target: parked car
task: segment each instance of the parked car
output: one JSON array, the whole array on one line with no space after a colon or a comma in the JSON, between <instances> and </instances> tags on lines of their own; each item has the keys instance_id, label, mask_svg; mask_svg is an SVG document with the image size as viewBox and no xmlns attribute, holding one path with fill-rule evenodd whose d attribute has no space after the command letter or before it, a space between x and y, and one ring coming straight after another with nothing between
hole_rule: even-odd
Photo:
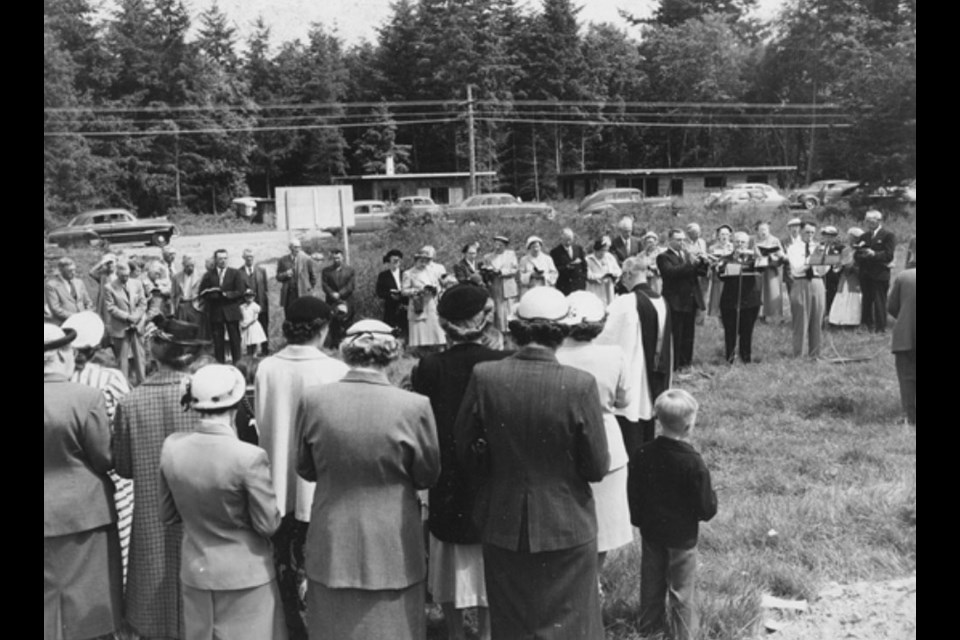
<instances>
[{"instance_id":1,"label":"parked car","mask_svg":"<svg viewBox=\"0 0 960 640\"><path fill-rule=\"evenodd\" d=\"M405 196L398 199L394 208L395 212L405 208L409 208L418 213L428 213L434 215L442 214L442 208L434 202L432 198L424 196Z\"/></svg>"},{"instance_id":2,"label":"parked car","mask_svg":"<svg viewBox=\"0 0 960 640\"><path fill-rule=\"evenodd\" d=\"M779 193L776 188L764 183L742 183L730 187L720 192L715 193L708 197L705 204L709 209L763 213L772 213L789 207L788 199Z\"/></svg>"},{"instance_id":3,"label":"parked car","mask_svg":"<svg viewBox=\"0 0 960 640\"><path fill-rule=\"evenodd\" d=\"M644 196L643 192L635 188L612 188L600 190L586 196L580 203L578 207L578 213L585 215L592 215L613 212L628 215L635 215L641 212L645 207L654 208L673 208L673 200L669 197L661 197L649 198Z\"/></svg>"},{"instance_id":4,"label":"parked car","mask_svg":"<svg viewBox=\"0 0 960 640\"><path fill-rule=\"evenodd\" d=\"M149 245L161 247L167 245L172 237L180 234L180 229L172 222L163 217L147 219L139 219L130 211L123 209L104 209L84 212L74 217L68 224L49 233L48 240L62 247L79 244L97 246L105 241L111 243L124 243L143 242Z\"/></svg>"},{"instance_id":5,"label":"parked car","mask_svg":"<svg viewBox=\"0 0 960 640\"><path fill-rule=\"evenodd\" d=\"M821 205L832 203L849 194L859 186L859 182L835 179L815 181L808 186L792 191L788 196L791 207L797 207L809 210Z\"/></svg>"},{"instance_id":6,"label":"parked car","mask_svg":"<svg viewBox=\"0 0 960 640\"><path fill-rule=\"evenodd\" d=\"M459 221L480 221L480 219L537 217L553 221L557 213L549 204L536 202L523 202L513 195L508 193L486 193L472 196L466 199L459 204L447 208L447 217L452 220Z\"/></svg>"},{"instance_id":7,"label":"parked car","mask_svg":"<svg viewBox=\"0 0 960 640\"><path fill-rule=\"evenodd\" d=\"M857 187L846 192L839 200L847 202L854 207L868 207L893 212L907 212L911 206L916 206L916 179L911 179L898 184L877 186L867 183L862 183Z\"/></svg>"},{"instance_id":8,"label":"parked car","mask_svg":"<svg viewBox=\"0 0 960 640\"><path fill-rule=\"evenodd\" d=\"M380 231L386 229L389 225L389 218L391 211L390 207L385 202L377 200L359 200L354 202L354 223L353 232L365 232Z\"/></svg>"}]
</instances>

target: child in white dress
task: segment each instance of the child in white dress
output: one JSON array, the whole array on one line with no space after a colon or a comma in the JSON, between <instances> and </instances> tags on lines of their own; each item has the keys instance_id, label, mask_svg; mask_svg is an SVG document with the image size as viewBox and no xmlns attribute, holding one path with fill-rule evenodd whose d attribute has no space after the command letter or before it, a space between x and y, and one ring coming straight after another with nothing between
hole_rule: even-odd
<instances>
[{"instance_id":1,"label":"child in white dress","mask_svg":"<svg viewBox=\"0 0 960 640\"><path fill-rule=\"evenodd\" d=\"M258 318L261 308L254 300L255 295L253 291L249 289L244 293L244 302L239 306L242 314L241 325L241 331L242 345L245 349L248 355L255 355L258 347L267 341L267 337L263 327L259 322Z\"/></svg>"}]
</instances>

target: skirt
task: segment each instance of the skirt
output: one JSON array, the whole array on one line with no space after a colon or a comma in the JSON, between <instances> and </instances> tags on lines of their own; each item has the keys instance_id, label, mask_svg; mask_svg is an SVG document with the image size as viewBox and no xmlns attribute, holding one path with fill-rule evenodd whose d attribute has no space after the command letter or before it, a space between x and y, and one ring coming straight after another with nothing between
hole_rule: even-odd
<instances>
[{"instance_id":1,"label":"skirt","mask_svg":"<svg viewBox=\"0 0 960 640\"><path fill-rule=\"evenodd\" d=\"M229 590L211 590L199 589L182 584L182 592L184 612L185 640L213 640L217 638L227 638L231 640L287 640L287 634L277 582L274 580L264 585L245 589Z\"/></svg>"},{"instance_id":2,"label":"skirt","mask_svg":"<svg viewBox=\"0 0 960 640\"><path fill-rule=\"evenodd\" d=\"M456 609L488 606L484 577L484 568L481 544L458 544L441 541L431 534L429 540L429 565L428 588L435 603L452 603Z\"/></svg>"},{"instance_id":3,"label":"skirt","mask_svg":"<svg viewBox=\"0 0 960 640\"><path fill-rule=\"evenodd\" d=\"M44 640L69 640L73 638L89 638L112 633L119 627L122 613L122 597L120 548L115 524L106 527L60 536L44 538Z\"/></svg>"},{"instance_id":4,"label":"skirt","mask_svg":"<svg viewBox=\"0 0 960 640\"><path fill-rule=\"evenodd\" d=\"M329 588L311 579L307 592L307 625L309 640L423 640L426 636L425 593L425 583L421 581L403 589L391 590L372 590L341 588Z\"/></svg>"},{"instance_id":5,"label":"skirt","mask_svg":"<svg viewBox=\"0 0 960 640\"><path fill-rule=\"evenodd\" d=\"M627 480L628 470L626 465L607 474L602 481L590 485L593 491L598 525L597 549L600 554L633 542L633 528L630 520L629 505L627 495Z\"/></svg>"},{"instance_id":6,"label":"skirt","mask_svg":"<svg viewBox=\"0 0 960 640\"><path fill-rule=\"evenodd\" d=\"M603 640L604 634L599 595L597 546L595 540L570 549L535 553L512 551L487 544L483 545L486 583L490 607L491 630L493 638L536 638L540 640Z\"/></svg>"}]
</instances>

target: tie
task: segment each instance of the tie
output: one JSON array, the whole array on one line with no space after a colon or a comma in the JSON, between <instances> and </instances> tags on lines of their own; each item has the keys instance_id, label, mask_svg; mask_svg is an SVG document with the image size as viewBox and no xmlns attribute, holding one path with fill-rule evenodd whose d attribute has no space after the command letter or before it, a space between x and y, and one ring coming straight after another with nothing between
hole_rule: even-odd
<instances>
[{"instance_id":1,"label":"tie","mask_svg":"<svg viewBox=\"0 0 960 640\"><path fill-rule=\"evenodd\" d=\"M74 281L71 278L68 282L70 289L71 295L75 302L79 302L77 292Z\"/></svg>"},{"instance_id":2,"label":"tie","mask_svg":"<svg viewBox=\"0 0 960 640\"><path fill-rule=\"evenodd\" d=\"M806 279L812 279L814 274L813 267L808 265L806 272ZM810 243L804 243L805 251L805 257L808 259L811 253L810 248Z\"/></svg>"},{"instance_id":3,"label":"tie","mask_svg":"<svg viewBox=\"0 0 960 640\"><path fill-rule=\"evenodd\" d=\"M224 273L225 270L221 269L219 272L219 285L221 286L223 285Z\"/></svg>"}]
</instances>

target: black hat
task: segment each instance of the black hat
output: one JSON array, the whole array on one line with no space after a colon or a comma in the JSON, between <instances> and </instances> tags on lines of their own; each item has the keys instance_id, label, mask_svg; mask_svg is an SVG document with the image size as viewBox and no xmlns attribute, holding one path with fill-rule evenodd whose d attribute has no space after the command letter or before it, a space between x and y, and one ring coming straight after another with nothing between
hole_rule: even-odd
<instances>
[{"instance_id":1,"label":"black hat","mask_svg":"<svg viewBox=\"0 0 960 640\"><path fill-rule=\"evenodd\" d=\"M398 249L391 249L383 256L382 261L384 264L388 263L393 256L396 256L403 260L404 254Z\"/></svg>"},{"instance_id":2,"label":"black hat","mask_svg":"<svg viewBox=\"0 0 960 640\"><path fill-rule=\"evenodd\" d=\"M441 317L450 321L464 320L471 318L483 310L490 296L485 289L471 284L459 284L452 287L443 294L438 303L438 312Z\"/></svg>"},{"instance_id":3,"label":"black hat","mask_svg":"<svg viewBox=\"0 0 960 640\"><path fill-rule=\"evenodd\" d=\"M288 305L285 310L285 320L292 322L311 322L318 319L329 320L332 314L332 310L330 306L318 298L310 295L306 295L297 298Z\"/></svg>"}]
</instances>

